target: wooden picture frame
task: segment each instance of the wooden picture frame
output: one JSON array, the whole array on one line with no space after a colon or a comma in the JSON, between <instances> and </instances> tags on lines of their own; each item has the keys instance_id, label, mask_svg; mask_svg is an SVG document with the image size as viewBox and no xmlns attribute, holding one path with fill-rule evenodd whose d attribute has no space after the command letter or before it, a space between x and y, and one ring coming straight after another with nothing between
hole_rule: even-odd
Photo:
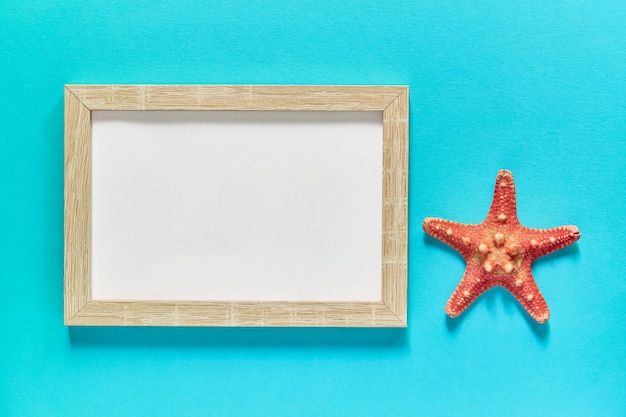
<instances>
[{"instance_id":1,"label":"wooden picture frame","mask_svg":"<svg viewBox=\"0 0 626 417\"><path fill-rule=\"evenodd\" d=\"M400 86L278 86L151 85L65 85L64 233L65 241L64 264L64 319L67 326L227 326L320 327L407 327L407 238L408 162L408 88ZM354 112L382 112L382 160L378 169L382 169L382 194L379 201L382 206L382 253L380 259L381 301L354 302L330 301L289 301L101 300L92 298L91 275L91 253L92 111L195 111L199 110L222 111Z\"/></svg>"}]
</instances>

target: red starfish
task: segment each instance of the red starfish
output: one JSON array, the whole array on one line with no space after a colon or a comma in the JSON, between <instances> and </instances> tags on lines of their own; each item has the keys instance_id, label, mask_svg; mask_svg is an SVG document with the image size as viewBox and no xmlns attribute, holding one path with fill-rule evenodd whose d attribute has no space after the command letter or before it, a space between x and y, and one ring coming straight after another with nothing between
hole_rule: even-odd
<instances>
[{"instance_id":1,"label":"red starfish","mask_svg":"<svg viewBox=\"0 0 626 417\"><path fill-rule=\"evenodd\" d=\"M543 323L549 319L550 315L548 307L536 284L531 272L531 265L535 259L568 246L580 238L580 233L577 227L572 225L546 229L533 229L522 226L517 217L515 187L512 173L507 170L500 170L497 176L493 200L487 216L481 224L473 225L459 223L437 218L425 218L423 224L425 232L451 246L459 252L466 259L466 272L447 303L445 310L450 317L457 317L483 293L494 286L502 286L512 293L533 318L539 323Z\"/></svg>"}]
</instances>

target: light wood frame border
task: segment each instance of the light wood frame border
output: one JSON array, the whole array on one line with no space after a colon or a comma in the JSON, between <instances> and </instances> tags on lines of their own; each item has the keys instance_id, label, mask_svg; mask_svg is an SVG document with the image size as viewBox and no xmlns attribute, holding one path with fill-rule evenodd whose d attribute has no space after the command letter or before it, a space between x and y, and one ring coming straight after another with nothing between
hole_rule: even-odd
<instances>
[{"instance_id":1,"label":"light wood frame border","mask_svg":"<svg viewBox=\"0 0 626 417\"><path fill-rule=\"evenodd\" d=\"M64 96L65 109L64 208L64 322L70 326L240 326L351 327L407 327L407 253L408 147L408 88L400 86L253 86L177 85L66 85ZM91 299L90 259L91 203L91 110L253 110L276 111L381 111L383 115L383 194L381 199L383 206L382 298L380 302L337 302L141 301L101 301Z\"/></svg>"}]
</instances>

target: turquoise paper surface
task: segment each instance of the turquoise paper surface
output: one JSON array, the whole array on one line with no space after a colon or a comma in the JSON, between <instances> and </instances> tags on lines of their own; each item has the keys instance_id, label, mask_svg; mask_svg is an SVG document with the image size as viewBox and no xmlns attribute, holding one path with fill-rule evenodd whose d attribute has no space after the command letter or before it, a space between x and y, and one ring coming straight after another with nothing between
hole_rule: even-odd
<instances>
[{"instance_id":1,"label":"turquoise paper surface","mask_svg":"<svg viewBox=\"0 0 626 417\"><path fill-rule=\"evenodd\" d=\"M626 2L620 1L329 1L65 1L0 1L0 313L0 416L493 416L626 416L626 291L624 241L626 197ZM63 324L63 87L67 83L350 84L405 85L410 86L410 138L409 327L405 329L274 329L66 328ZM448 319L442 309L465 269L462 257L423 233L420 221L430 215L470 223L480 223L489 209L496 172L507 167L516 177L519 218L525 226L540 228L576 223L583 237L575 245L537 261L532 270L553 314L547 325L535 324L510 294L500 288L489 291L458 319Z\"/></svg>"}]
</instances>

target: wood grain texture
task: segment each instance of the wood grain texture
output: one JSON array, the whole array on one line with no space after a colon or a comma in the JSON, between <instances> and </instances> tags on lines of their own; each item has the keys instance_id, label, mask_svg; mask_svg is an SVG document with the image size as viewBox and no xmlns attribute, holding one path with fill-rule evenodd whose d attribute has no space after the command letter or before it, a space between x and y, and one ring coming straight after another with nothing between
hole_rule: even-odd
<instances>
[{"instance_id":1,"label":"wood grain texture","mask_svg":"<svg viewBox=\"0 0 626 417\"><path fill-rule=\"evenodd\" d=\"M277 111L383 111L406 87L313 86L221 86L199 85L72 85L70 90L91 110L254 110Z\"/></svg>"},{"instance_id":2,"label":"wood grain texture","mask_svg":"<svg viewBox=\"0 0 626 417\"><path fill-rule=\"evenodd\" d=\"M407 316L407 289L408 215L408 89L404 89L383 111L383 217L382 294L382 300L399 319L406 324Z\"/></svg>"},{"instance_id":3,"label":"wood grain texture","mask_svg":"<svg viewBox=\"0 0 626 417\"><path fill-rule=\"evenodd\" d=\"M217 326L282 327L398 327L400 323L397 316L382 302L376 303L266 302L160 302L90 301L72 320L71 325L141 326Z\"/></svg>"},{"instance_id":4,"label":"wood grain texture","mask_svg":"<svg viewBox=\"0 0 626 417\"><path fill-rule=\"evenodd\" d=\"M261 86L161 85L67 85L65 92L65 324L84 326L230 326L365 327L407 327L408 155L408 88L391 86ZM383 213L381 272L382 298L380 302L287 302L113 301L92 300L90 271L91 199L91 113L95 110L253 110L276 111L381 111L383 115L383 192L381 198Z\"/></svg>"},{"instance_id":5,"label":"wood grain texture","mask_svg":"<svg viewBox=\"0 0 626 417\"><path fill-rule=\"evenodd\" d=\"M91 224L90 219L91 207L91 113L67 87L64 98L65 110L64 169L64 267L65 283L64 288L65 310L65 318L66 324L74 316L90 301L90 236Z\"/></svg>"}]
</instances>

